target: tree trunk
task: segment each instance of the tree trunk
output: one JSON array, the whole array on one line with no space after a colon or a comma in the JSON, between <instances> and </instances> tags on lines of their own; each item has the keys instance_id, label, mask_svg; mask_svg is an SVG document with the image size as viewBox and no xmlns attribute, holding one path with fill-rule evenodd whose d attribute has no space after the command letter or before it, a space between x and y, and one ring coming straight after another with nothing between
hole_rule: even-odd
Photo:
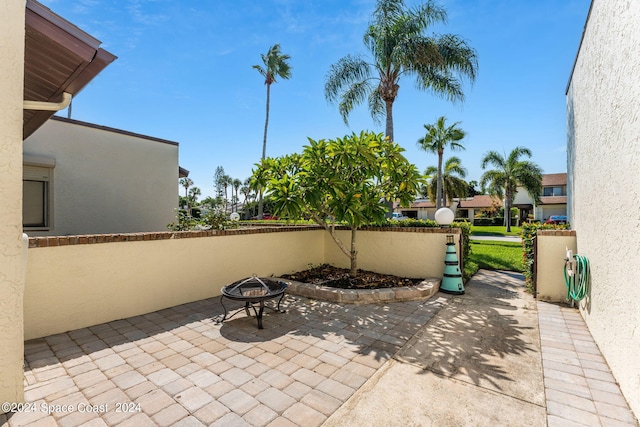
<instances>
[{"instance_id":1,"label":"tree trunk","mask_svg":"<svg viewBox=\"0 0 640 427\"><path fill-rule=\"evenodd\" d=\"M438 150L438 164L437 181L436 204L436 211L442 207L443 207L443 184L442 169L443 155L443 151Z\"/></svg>"},{"instance_id":2,"label":"tree trunk","mask_svg":"<svg viewBox=\"0 0 640 427\"><path fill-rule=\"evenodd\" d=\"M392 109L393 105L393 101L387 101L385 102L386 106L386 122L385 135L388 136L391 141L394 141L393 118L393 113Z\"/></svg>"},{"instance_id":3,"label":"tree trunk","mask_svg":"<svg viewBox=\"0 0 640 427\"><path fill-rule=\"evenodd\" d=\"M505 193L505 206L504 215L506 223L506 233L511 232L511 220L510 216L511 202L511 192L509 188Z\"/></svg>"},{"instance_id":4,"label":"tree trunk","mask_svg":"<svg viewBox=\"0 0 640 427\"><path fill-rule=\"evenodd\" d=\"M351 231L351 241L350 262L351 260L350 269L350 277L357 277L357 260L356 237L356 228L352 226Z\"/></svg>"},{"instance_id":5,"label":"tree trunk","mask_svg":"<svg viewBox=\"0 0 640 427\"><path fill-rule=\"evenodd\" d=\"M269 116L270 94L270 83L266 83L267 88L266 105L266 116L264 130L263 142L262 155L261 159L264 160L266 157L267 133L268 128ZM259 219L263 219L263 215L264 211L262 190L260 188L259 190L258 218Z\"/></svg>"},{"instance_id":6,"label":"tree trunk","mask_svg":"<svg viewBox=\"0 0 640 427\"><path fill-rule=\"evenodd\" d=\"M348 249L335 233L335 230L333 226L328 224L321 218L317 215L311 212L311 217L318 224L322 226L330 235L341 251L350 259L351 263L350 276L354 278L357 274L357 252L355 244L356 240L355 238L356 228L351 229L352 234L351 239L351 250Z\"/></svg>"}]
</instances>

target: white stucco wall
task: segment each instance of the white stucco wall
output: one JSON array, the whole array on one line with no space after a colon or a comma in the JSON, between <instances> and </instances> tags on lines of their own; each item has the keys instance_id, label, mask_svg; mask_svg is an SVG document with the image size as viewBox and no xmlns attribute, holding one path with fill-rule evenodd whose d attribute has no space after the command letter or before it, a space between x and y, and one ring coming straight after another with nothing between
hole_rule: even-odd
<instances>
[{"instance_id":1,"label":"white stucco wall","mask_svg":"<svg viewBox=\"0 0 640 427\"><path fill-rule=\"evenodd\" d=\"M22 141L24 57L24 44L25 0L0 1L0 91L2 98L0 105L0 402L22 402L24 394L23 355L24 350L23 315L23 296L24 288L23 269L22 236Z\"/></svg>"},{"instance_id":2,"label":"white stucco wall","mask_svg":"<svg viewBox=\"0 0 640 427\"><path fill-rule=\"evenodd\" d=\"M178 199L178 145L56 120L50 120L24 142L24 154L55 158L52 187L53 195L52 228L48 231L25 231L31 236L52 235L119 233L153 231L165 231L167 224L174 220Z\"/></svg>"},{"instance_id":3,"label":"white stucco wall","mask_svg":"<svg viewBox=\"0 0 640 427\"><path fill-rule=\"evenodd\" d=\"M580 307L590 330L620 385L621 389L636 415L640 414L640 294L640 178L640 55L640 2L624 0L594 0L567 94L568 122L568 137L569 213L572 226L577 232L577 253L588 257L591 263L592 285L589 299Z\"/></svg>"}]
</instances>

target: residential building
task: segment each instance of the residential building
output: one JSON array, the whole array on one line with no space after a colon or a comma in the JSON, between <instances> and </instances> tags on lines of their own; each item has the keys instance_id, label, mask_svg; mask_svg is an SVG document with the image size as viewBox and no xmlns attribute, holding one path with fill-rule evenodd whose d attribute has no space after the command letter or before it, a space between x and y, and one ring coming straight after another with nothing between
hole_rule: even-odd
<instances>
[{"instance_id":1,"label":"residential building","mask_svg":"<svg viewBox=\"0 0 640 427\"><path fill-rule=\"evenodd\" d=\"M567 174L563 173L543 174L541 197L537 204L524 189L519 186L514 198L513 207L519 209L519 222L526 220L531 216L533 220L543 222L553 215L567 215ZM455 213L457 218L463 218L473 221L477 214L484 210L499 208L503 206L503 201L491 195L477 195L469 198L456 198L448 205ZM421 219L435 219L435 204L427 199L418 199L408 208L401 208L397 205L394 210L406 216Z\"/></svg>"},{"instance_id":2,"label":"residential building","mask_svg":"<svg viewBox=\"0 0 640 427\"><path fill-rule=\"evenodd\" d=\"M22 232L23 177L22 172L22 141L40 127L67 100L78 93L116 57L100 47L100 42L40 4L32 0L0 2L0 90L3 94L3 101L0 105L0 203L0 262L2 269L0 276L0 291L3 296L3 307L0 311L0 349L0 401L17 402L23 401L23 376L22 372L24 348L23 310L24 280L26 264L26 239Z\"/></svg>"},{"instance_id":3,"label":"residential building","mask_svg":"<svg viewBox=\"0 0 640 427\"><path fill-rule=\"evenodd\" d=\"M532 215L533 219L538 221L543 222L553 215L567 215L567 173L543 174L540 202L536 203L527 192L523 188L519 187L512 206L519 209L519 217L524 220Z\"/></svg>"},{"instance_id":4,"label":"residential building","mask_svg":"<svg viewBox=\"0 0 640 427\"><path fill-rule=\"evenodd\" d=\"M640 81L637 77L640 73L640 2L624 0L593 0L591 6L566 93L568 136L568 209L571 226L576 232L577 253L588 258L590 265L590 285L587 297L580 304L580 311L635 415L640 414L640 289L637 282L640 275L640 150L640 122L639 117Z\"/></svg>"},{"instance_id":5,"label":"residential building","mask_svg":"<svg viewBox=\"0 0 640 427\"><path fill-rule=\"evenodd\" d=\"M175 220L175 210L178 204L178 143L89 123L54 116L24 141L23 196L23 224L25 232L30 236L45 235L64 235L122 233L166 230L167 224Z\"/></svg>"}]
</instances>

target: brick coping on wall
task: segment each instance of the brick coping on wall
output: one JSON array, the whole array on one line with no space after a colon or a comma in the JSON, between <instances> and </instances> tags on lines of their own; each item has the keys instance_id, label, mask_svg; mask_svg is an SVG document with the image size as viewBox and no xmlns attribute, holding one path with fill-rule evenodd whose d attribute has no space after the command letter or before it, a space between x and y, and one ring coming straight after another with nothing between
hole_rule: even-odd
<instances>
[{"instance_id":1,"label":"brick coping on wall","mask_svg":"<svg viewBox=\"0 0 640 427\"><path fill-rule=\"evenodd\" d=\"M103 234L58 236L45 236L29 237L29 248L34 248L104 243L143 241L150 241L176 239L221 236L246 235L279 232L307 231L311 229L323 230L321 226L314 225L307 225L303 226L272 226L232 229L220 230L147 232L135 233ZM357 230L362 231L399 232L408 232L445 234L459 234L461 229L455 228L417 227L362 227ZM335 230L347 230L350 228L343 226L337 226Z\"/></svg>"},{"instance_id":2,"label":"brick coping on wall","mask_svg":"<svg viewBox=\"0 0 640 427\"><path fill-rule=\"evenodd\" d=\"M576 236L576 230L538 230L537 232L537 236Z\"/></svg>"}]
</instances>

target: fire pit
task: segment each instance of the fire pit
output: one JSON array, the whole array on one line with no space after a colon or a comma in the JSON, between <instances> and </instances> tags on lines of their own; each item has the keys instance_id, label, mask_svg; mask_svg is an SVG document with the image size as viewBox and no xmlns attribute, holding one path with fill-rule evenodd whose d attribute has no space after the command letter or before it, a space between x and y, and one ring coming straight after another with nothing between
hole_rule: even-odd
<instances>
[{"instance_id":1,"label":"fire pit","mask_svg":"<svg viewBox=\"0 0 640 427\"><path fill-rule=\"evenodd\" d=\"M233 283L222 288L222 292L221 303L224 309L224 315L218 323L220 323L227 319L228 312L226 307L222 301L226 298L237 301L241 301L245 303L244 307L240 309L228 317L230 319L244 309L248 317L251 315L249 309L251 306L256 316L259 329L263 329L262 322L262 316L265 307L278 312L283 313L287 310L280 310L280 304L288 287L285 283L268 278L261 278L253 276ZM265 306L265 301L280 297L276 308ZM254 304L259 304L259 312L254 305Z\"/></svg>"}]
</instances>

